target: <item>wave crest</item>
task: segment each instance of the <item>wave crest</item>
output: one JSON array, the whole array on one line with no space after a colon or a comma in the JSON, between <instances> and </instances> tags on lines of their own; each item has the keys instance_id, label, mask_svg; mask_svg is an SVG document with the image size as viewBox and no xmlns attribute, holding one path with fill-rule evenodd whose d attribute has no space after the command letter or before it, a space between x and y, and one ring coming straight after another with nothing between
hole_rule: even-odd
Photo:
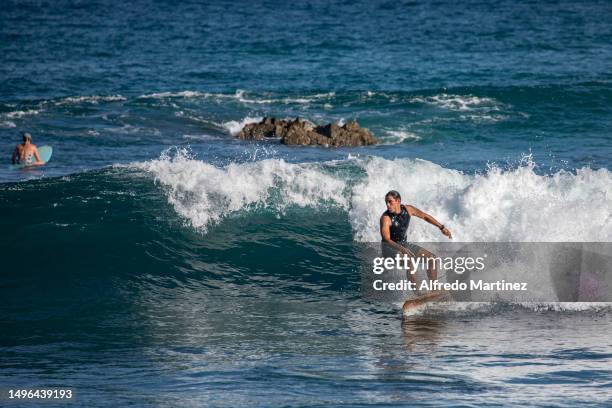
<instances>
[{"instance_id":1,"label":"wave crest","mask_svg":"<svg viewBox=\"0 0 612 408\"><path fill-rule=\"evenodd\" d=\"M425 97L418 96L410 99L410 101L414 103L423 103L436 106L445 109L455 111L469 111L486 109L489 110L499 110L501 103L492 98L480 97L473 95L459 95L442 93L441 94Z\"/></svg>"},{"instance_id":2,"label":"wave crest","mask_svg":"<svg viewBox=\"0 0 612 408\"><path fill-rule=\"evenodd\" d=\"M612 242L612 173L605 169L582 168L574 172L562 171L547 175L537 174L535 165L528 156L515 168L504 169L494 166L480 174L467 174L421 159L401 159L389 160L378 157L351 157L340 162L292 164L276 158L232 164L220 167L197 160L188 150L174 149L165 153L158 159L134 165L153 174L157 182L164 186L169 201L178 213L195 227L203 230L232 213L255 208L270 208L282 214L288 206L310 207L320 209L335 207L347 210L355 241L374 242L380 240L379 219L385 209L384 194L393 188L402 194L402 202L411 204L432 215L453 232L454 241L465 242ZM411 241L432 242L447 240L435 227L420 219L413 219L408 234Z\"/></svg>"},{"instance_id":3,"label":"wave crest","mask_svg":"<svg viewBox=\"0 0 612 408\"><path fill-rule=\"evenodd\" d=\"M288 163L282 160L273 159L244 163L233 163L223 167L218 167L196 160L191 152L185 149L172 149L163 153L159 159L135 165L154 175L156 181L165 187L168 201L180 215L184 217L195 228L205 232L207 228L229 215L252 207L259 208L271 207L282 213L288 206L311 207L321 207L335 206L348 209L348 202L345 191L346 183L323 172L318 165Z\"/></svg>"},{"instance_id":4,"label":"wave crest","mask_svg":"<svg viewBox=\"0 0 612 408\"><path fill-rule=\"evenodd\" d=\"M493 166L481 174L470 175L423 160L402 159L390 160L375 158L361 162L368 176L353 188L350 217L357 242L376 241L380 239L378 228L379 218L384 210L384 194L393 188L401 193L403 202L412 204L435 217L450 228L456 241L477 242L563 242L612 241L612 173L605 169L593 170L589 168L579 169L575 172L561 171L551 175L540 175L535 172L535 164L527 157L517 168L506 170ZM445 240L438 230L422 220L413 220L409 232L409 239L423 242Z\"/></svg>"}]
</instances>

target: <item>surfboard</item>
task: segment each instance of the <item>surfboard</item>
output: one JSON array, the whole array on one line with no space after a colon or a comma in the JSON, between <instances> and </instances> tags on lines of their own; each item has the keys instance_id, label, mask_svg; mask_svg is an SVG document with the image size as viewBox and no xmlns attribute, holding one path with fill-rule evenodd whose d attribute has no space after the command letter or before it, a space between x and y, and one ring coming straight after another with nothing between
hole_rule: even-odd
<instances>
[{"instance_id":1,"label":"surfboard","mask_svg":"<svg viewBox=\"0 0 612 408\"><path fill-rule=\"evenodd\" d=\"M53 151L52 147L47 145L39 147L38 146L38 150L41 160L45 163L47 163L50 159L52 155ZM36 165L16 164L14 165L10 165L10 168L16 169L30 167L36 167Z\"/></svg>"},{"instance_id":2,"label":"surfboard","mask_svg":"<svg viewBox=\"0 0 612 408\"><path fill-rule=\"evenodd\" d=\"M403 310L404 314L408 313L421 306L428 303L439 301L447 301L451 299L450 293L447 291L441 290L443 291L434 291L406 300L403 305Z\"/></svg>"}]
</instances>

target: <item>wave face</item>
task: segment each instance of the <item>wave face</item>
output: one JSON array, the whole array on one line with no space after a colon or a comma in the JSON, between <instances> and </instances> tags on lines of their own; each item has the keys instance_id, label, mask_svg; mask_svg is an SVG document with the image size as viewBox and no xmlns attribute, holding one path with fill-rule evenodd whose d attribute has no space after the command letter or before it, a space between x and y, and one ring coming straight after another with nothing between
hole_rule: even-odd
<instances>
[{"instance_id":1,"label":"wave face","mask_svg":"<svg viewBox=\"0 0 612 408\"><path fill-rule=\"evenodd\" d=\"M451 228L455 241L506 242L612 242L612 197L610 193L611 176L608 170L580 169L574 173L562 171L551 175L538 175L529 160L514 169L503 170L494 167L482 174L469 175L422 160L367 158L358 158L320 163L292 163L272 159L222 166L216 166L197 160L184 150L171 150L155 160L64 177L1 185L0 210L4 215L2 243L8 255L5 264L8 271L17 273L31 253L45 260L43 269L30 272L47 281L58 275L75 277L84 272L92 276L128 277L163 282L196 278L200 283L222 288L226 281L260 288L254 277L287 280L287 291L296 290L293 280L300 281L299 290L315 290L312 296L322 296L326 288L357 288L358 242L379 241L378 220L384 209L384 194L392 187L404 195L404 200L431 214ZM408 234L412 241L431 242L446 240L434 227L419 219L413 219Z\"/></svg>"},{"instance_id":2,"label":"wave face","mask_svg":"<svg viewBox=\"0 0 612 408\"><path fill-rule=\"evenodd\" d=\"M341 161L291 163L277 158L215 166L196 159L187 151L173 148L158 159L63 177L0 185L0 211L4 214L2 244L9 281L20 282L24 261L33 255L44 260L42 268L27 272L49 284L60 275L72 280L85 273L93 286L108 278L109 291L119 290L112 281L116 279L156 285L205 285L225 291L234 285L244 285L254 292L268 289L267 279L282 293L306 292L317 298L343 288L357 296L359 255L357 242L378 241L378 221L384 209L384 193L397 188L404 196L404 200L431 214L451 228L457 241L505 242L612 241L610 171L583 168L573 172L560 171L551 175L538 175L529 159L514 169L491 168L481 174L465 174L424 160L369 158L352 158ZM445 239L436 229L419 219L412 220L408 236L414 241L441 241Z\"/></svg>"},{"instance_id":3,"label":"wave face","mask_svg":"<svg viewBox=\"0 0 612 408\"><path fill-rule=\"evenodd\" d=\"M207 248L239 247L252 254L260 242L279 248L281 236L298 246L298 258L315 259L318 254L327 254L334 259L355 251L353 243L379 240L378 223L384 208L384 194L391 189L398 189L406 201L431 214L451 228L455 241L502 242L612 242L612 215L611 175L608 170L583 168L574 172L562 171L549 175L536 174L534 163L527 158L515 168L501 169L493 166L481 174L467 174L423 160L370 158L352 158L341 161L290 163L278 158L215 166L195 159L190 151L172 148L157 159L64 177L1 185L0 194L4 228L15 233L4 235L4 244L11 248L27 241L22 250L35 247L49 256L59 249L63 254L69 248L82 248L79 262L93 260L87 253L96 252L100 268L116 268L116 259L105 260L105 252L124 252L141 242L144 247L135 251L134 265L144 264L157 265L158 251L184 255L185 268L190 269L194 240ZM433 242L447 239L423 220L414 219L408 233L412 241ZM275 259L263 256L261 268L266 271L278 268ZM339 273L347 279L353 269L349 267ZM94 241L88 244L83 241L84 236ZM41 234L52 238L39 240ZM221 263L235 261L230 257Z\"/></svg>"}]
</instances>

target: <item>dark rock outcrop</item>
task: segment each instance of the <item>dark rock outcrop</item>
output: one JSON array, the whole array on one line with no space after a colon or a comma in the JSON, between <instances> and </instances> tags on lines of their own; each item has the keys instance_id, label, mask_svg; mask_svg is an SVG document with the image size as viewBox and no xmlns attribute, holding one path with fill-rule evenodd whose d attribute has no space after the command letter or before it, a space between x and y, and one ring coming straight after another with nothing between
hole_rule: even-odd
<instances>
[{"instance_id":1,"label":"dark rock outcrop","mask_svg":"<svg viewBox=\"0 0 612 408\"><path fill-rule=\"evenodd\" d=\"M326 125L317 126L310 122L299 118L292 120L284 120L273 118L265 118L260 122L246 125L238 134L238 138L249 140L262 140L268 138L280 138L281 143L289 145L315 145L328 147L361 146L372 145L378 143L372 133L366 128L362 128L355 122L349 122L342 126L335 123L331 123Z\"/></svg>"}]
</instances>

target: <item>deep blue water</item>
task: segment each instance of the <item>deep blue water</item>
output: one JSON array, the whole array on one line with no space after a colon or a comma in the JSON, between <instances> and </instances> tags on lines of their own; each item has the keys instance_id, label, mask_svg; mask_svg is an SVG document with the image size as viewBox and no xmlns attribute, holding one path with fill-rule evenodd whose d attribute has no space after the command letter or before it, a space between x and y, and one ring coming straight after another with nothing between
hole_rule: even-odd
<instances>
[{"instance_id":1,"label":"deep blue water","mask_svg":"<svg viewBox=\"0 0 612 408\"><path fill-rule=\"evenodd\" d=\"M612 241L612 3L603 1L489 2L200 2L5 2L0 8L0 148L7 162L0 170L1 250L5 260L0 276L0 391L13 387L61 386L74 388L78 406L315 406L319 405L500 406L601 406L610 402L612 348L610 304L460 304L403 319L397 305L375 304L360 298L360 242L379 240L377 219L384 210L383 194L391 188L450 227L458 241ZM357 120L381 139L379 146L332 149L280 145L278 141L244 142L232 136L246 123L265 116L302 117L317 123ZM16 170L7 167L21 130L31 132L36 144L54 146L52 161L40 169ZM414 241L440 241L443 237L432 227L415 219L409 232Z\"/></svg>"}]
</instances>

